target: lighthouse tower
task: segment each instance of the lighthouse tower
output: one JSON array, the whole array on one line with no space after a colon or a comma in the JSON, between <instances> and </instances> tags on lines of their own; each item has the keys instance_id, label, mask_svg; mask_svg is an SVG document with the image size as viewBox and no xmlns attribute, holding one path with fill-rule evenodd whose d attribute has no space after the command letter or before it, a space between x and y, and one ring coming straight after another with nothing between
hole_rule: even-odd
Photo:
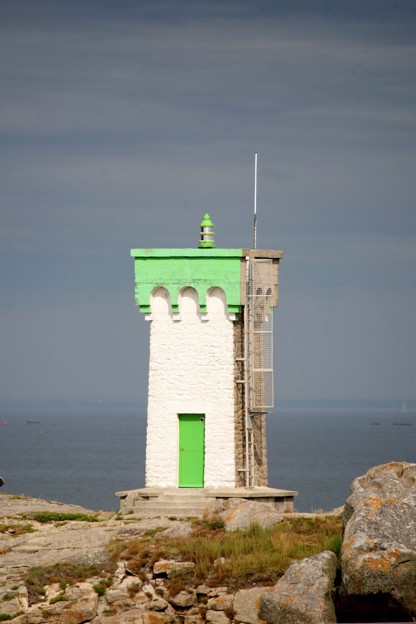
<instances>
[{"instance_id":1,"label":"lighthouse tower","mask_svg":"<svg viewBox=\"0 0 416 624\"><path fill-rule=\"evenodd\" d=\"M283 256L283 251L248 249L216 249L214 238L214 225L207 213L200 224L199 247L180 249L133 249L131 253L135 264L135 286L136 304L150 323L150 348L147 421L145 489L119 493L122 510L133 508L144 514L143 502L166 499L167 494L178 497L186 495L223 498L240 497L272 502L282 511L291 511L295 492L268 487L266 435L265 421L267 410L273 407L273 309L278 303L278 285L279 263Z\"/></svg>"}]
</instances>

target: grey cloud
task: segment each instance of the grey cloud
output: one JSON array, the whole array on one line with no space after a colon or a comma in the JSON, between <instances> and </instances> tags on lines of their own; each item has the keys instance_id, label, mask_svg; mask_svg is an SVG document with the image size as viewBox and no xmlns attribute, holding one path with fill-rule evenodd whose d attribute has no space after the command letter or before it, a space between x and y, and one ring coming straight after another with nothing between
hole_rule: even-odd
<instances>
[{"instance_id":1,"label":"grey cloud","mask_svg":"<svg viewBox=\"0 0 416 624\"><path fill-rule=\"evenodd\" d=\"M131 1L67 2L4 0L0 6L0 112L2 196L0 206L1 289L4 296L0 316L5 335L2 352L10 362L2 379L4 394L29 396L98 395L105 389L113 396L146 395L145 375L136 385L137 350L147 352L147 326L134 308L131 246L195 246L200 218L205 211L212 213L219 247L250 246L252 233L253 153L259 151L259 245L286 250L281 273L281 305L277 317L279 385L281 397L400 395L413 392L415 357L405 338L415 332L411 312L415 304L415 176L414 3L385 0L338 2L135 2ZM93 366L93 353L105 353L104 343L109 353L125 350L127 374L118 355L97 368L88 389L85 372ZM387 362L393 353L399 371L390 377ZM32 365L41 349L44 362L34 373ZM68 354L61 370L55 365L62 351ZM343 352L342 363L335 365L338 353ZM24 316L30 301L30 321ZM14 377L20 362L20 380Z\"/></svg>"}]
</instances>

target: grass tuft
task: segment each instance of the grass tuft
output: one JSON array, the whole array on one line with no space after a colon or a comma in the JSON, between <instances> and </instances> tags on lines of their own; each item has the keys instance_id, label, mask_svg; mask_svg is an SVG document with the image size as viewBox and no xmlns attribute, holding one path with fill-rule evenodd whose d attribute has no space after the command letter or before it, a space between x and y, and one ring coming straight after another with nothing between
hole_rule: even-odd
<instances>
[{"instance_id":1,"label":"grass tuft","mask_svg":"<svg viewBox=\"0 0 416 624\"><path fill-rule=\"evenodd\" d=\"M155 527L155 528L144 531L143 536L146 537L152 537L156 535L165 529L165 527Z\"/></svg>"},{"instance_id":2,"label":"grass tuft","mask_svg":"<svg viewBox=\"0 0 416 624\"><path fill-rule=\"evenodd\" d=\"M49 604L52 604L50 605L63 601L68 601L69 599L67 595L63 594L58 594L50 599Z\"/></svg>"},{"instance_id":3,"label":"grass tuft","mask_svg":"<svg viewBox=\"0 0 416 624\"><path fill-rule=\"evenodd\" d=\"M70 513L50 512L45 511L33 513L31 516L34 520L40 523L46 523L58 521L77 521L96 522L100 521L95 517L87 514L77 513Z\"/></svg>"},{"instance_id":4,"label":"grass tuft","mask_svg":"<svg viewBox=\"0 0 416 624\"><path fill-rule=\"evenodd\" d=\"M33 533L35 530L31 524L8 524L0 523L0 533L4 534L10 532L11 537L16 537L23 534L29 533Z\"/></svg>"},{"instance_id":5,"label":"grass tuft","mask_svg":"<svg viewBox=\"0 0 416 624\"><path fill-rule=\"evenodd\" d=\"M102 579L97 583L93 585L93 588L95 592L96 592L98 596L103 596L105 593L108 587L110 587L112 583L112 579L110 578L105 578L107 579Z\"/></svg>"},{"instance_id":6,"label":"grass tuft","mask_svg":"<svg viewBox=\"0 0 416 624\"><path fill-rule=\"evenodd\" d=\"M342 534L337 534L332 537L333 538L328 538L328 540L326 543L326 550L330 550L331 551L336 555L339 563L340 563L341 556L342 542Z\"/></svg>"},{"instance_id":7,"label":"grass tuft","mask_svg":"<svg viewBox=\"0 0 416 624\"><path fill-rule=\"evenodd\" d=\"M61 588L65 587L98 575L102 574L103 565L99 566L94 564L83 564L59 563L50 566L40 567L34 567L27 573L25 578L28 591L30 604L35 603L45 598L45 585L49 585L55 583L59 583Z\"/></svg>"}]
</instances>

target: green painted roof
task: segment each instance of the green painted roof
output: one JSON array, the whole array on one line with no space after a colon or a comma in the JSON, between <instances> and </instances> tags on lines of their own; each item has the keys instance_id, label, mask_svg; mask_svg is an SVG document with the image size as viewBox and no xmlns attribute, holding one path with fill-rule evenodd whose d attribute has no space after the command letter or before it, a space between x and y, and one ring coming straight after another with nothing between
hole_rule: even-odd
<instances>
[{"instance_id":1,"label":"green painted roof","mask_svg":"<svg viewBox=\"0 0 416 624\"><path fill-rule=\"evenodd\" d=\"M220 249L216 248L212 249L190 248L174 249L164 248L166 249L158 248L149 248L145 249L132 249L130 253L131 256L137 258L152 258L175 257L198 257L202 258L217 257L244 257L243 249Z\"/></svg>"},{"instance_id":2,"label":"green painted roof","mask_svg":"<svg viewBox=\"0 0 416 624\"><path fill-rule=\"evenodd\" d=\"M150 312L150 295L155 288L162 286L169 291L172 312L178 312L178 297L181 290L186 287L192 287L197 291L199 300L200 312L206 312L206 294L209 289L215 287L222 288L226 294L229 312L240 312L242 307L240 287L241 279L241 260L244 256L243 249L235 249L194 248L190 249L131 249L131 254L135 259L135 294L136 302L142 312L146 313Z\"/></svg>"}]
</instances>

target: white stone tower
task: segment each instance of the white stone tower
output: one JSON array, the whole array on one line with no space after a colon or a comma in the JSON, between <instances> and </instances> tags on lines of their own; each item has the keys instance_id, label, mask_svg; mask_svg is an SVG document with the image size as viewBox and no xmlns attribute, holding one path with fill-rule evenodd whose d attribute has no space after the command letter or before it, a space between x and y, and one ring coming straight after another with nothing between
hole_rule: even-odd
<instances>
[{"instance_id":1,"label":"white stone tower","mask_svg":"<svg viewBox=\"0 0 416 624\"><path fill-rule=\"evenodd\" d=\"M290 510L295 492L268 488L265 420L267 409L273 406L273 338L272 312L278 301L278 280L279 262L283 255L282 251L238 249L215 249L214 230L209 214L202 221L199 247L195 249L133 249L131 253L135 261L136 301L139 308L150 322L150 349L146 454L146 488L120 494L123 509L135 507L142 501L160 496L167 491L178 496L186 491L203 496L257 498L263 500L273 500L281 509Z\"/></svg>"}]
</instances>

